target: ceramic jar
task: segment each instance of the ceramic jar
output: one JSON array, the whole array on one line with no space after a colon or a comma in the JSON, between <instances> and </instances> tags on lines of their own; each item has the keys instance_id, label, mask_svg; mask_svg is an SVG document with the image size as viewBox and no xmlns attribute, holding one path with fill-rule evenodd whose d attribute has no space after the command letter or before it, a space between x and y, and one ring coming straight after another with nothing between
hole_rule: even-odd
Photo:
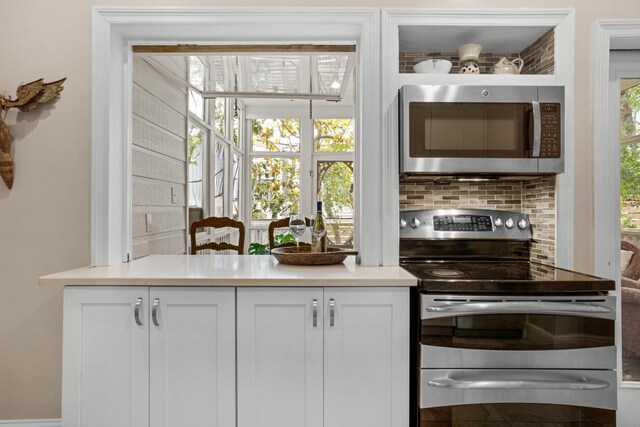
<instances>
[{"instance_id":1,"label":"ceramic jar","mask_svg":"<svg viewBox=\"0 0 640 427\"><path fill-rule=\"evenodd\" d=\"M471 62L467 62L461 67L460 72L460 74L479 74L479 68L477 64L477 63L470 61Z\"/></svg>"},{"instance_id":2,"label":"ceramic jar","mask_svg":"<svg viewBox=\"0 0 640 427\"><path fill-rule=\"evenodd\" d=\"M483 47L482 45L475 43L466 44L458 48L457 52L459 57L460 63L465 63L463 62L470 61L477 62Z\"/></svg>"},{"instance_id":3,"label":"ceramic jar","mask_svg":"<svg viewBox=\"0 0 640 427\"><path fill-rule=\"evenodd\" d=\"M493 67L493 74L520 74L524 64L524 62L521 58L517 58L511 61L509 61L506 57L502 57Z\"/></svg>"}]
</instances>

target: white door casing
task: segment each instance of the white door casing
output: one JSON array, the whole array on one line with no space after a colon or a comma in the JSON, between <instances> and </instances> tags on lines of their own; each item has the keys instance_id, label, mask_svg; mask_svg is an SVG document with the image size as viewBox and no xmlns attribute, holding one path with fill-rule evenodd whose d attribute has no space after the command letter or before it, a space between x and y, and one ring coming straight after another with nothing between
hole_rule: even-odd
<instances>
[{"instance_id":1,"label":"white door casing","mask_svg":"<svg viewBox=\"0 0 640 427\"><path fill-rule=\"evenodd\" d=\"M115 264L124 261L131 252L131 181L131 46L135 44L212 43L226 44L247 43L283 43L356 44L357 52L356 75L356 159L355 182L357 188L356 211L356 240L362 264L372 266L382 264L382 234L386 232L381 212L389 202L379 190L383 184L382 163L386 151L382 148L380 94L380 10L375 8L268 7L262 8L128 7L94 7L92 17L92 110L91 265Z\"/></svg>"},{"instance_id":2,"label":"white door casing","mask_svg":"<svg viewBox=\"0 0 640 427\"><path fill-rule=\"evenodd\" d=\"M611 52L611 48L619 47L640 49L640 20L611 19L594 21L593 105L594 163L594 220L595 226L594 257L595 275L616 279L617 309L618 315L616 321L616 344L618 348L618 390L619 403L617 415L619 426L635 425L640 414L636 403L640 397L640 384L631 382L622 382L621 328L620 273L620 216L619 207L620 185L619 107L619 79L627 77L640 77L640 62L621 53Z\"/></svg>"},{"instance_id":3,"label":"white door casing","mask_svg":"<svg viewBox=\"0 0 640 427\"><path fill-rule=\"evenodd\" d=\"M148 363L149 351L149 313L145 306L148 300L148 287L120 287L66 287L64 291L63 393L62 412L65 427L143 427L149 425L149 401L148 397L149 377ZM134 316L137 298L142 298L139 309L141 325L136 324Z\"/></svg>"},{"instance_id":4,"label":"white door casing","mask_svg":"<svg viewBox=\"0 0 640 427\"><path fill-rule=\"evenodd\" d=\"M323 427L323 363L322 288L238 288L237 293L237 349L238 427ZM314 301L317 302L316 322L314 327Z\"/></svg>"},{"instance_id":5,"label":"white door casing","mask_svg":"<svg viewBox=\"0 0 640 427\"><path fill-rule=\"evenodd\" d=\"M409 288L369 288L365 290L354 288L335 288L326 287L324 291L324 423L326 427L403 427L409 425ZM330 313L334 311L333 321Z\"/></svg>"},{"instance_id":6,"label":"white door casing","mask_svg":"<svg viewBox=\"0 0 640 427\"><path fill-rule=\"evenodd\" d=\"M151 318L149 325L150 364L149 369L150 425L154 427L235 427L235 289L230 287L202 288L175 288L151 287L149 294ZM154 305L156 315L152 316Z\"/></svg>"}]
</instances>

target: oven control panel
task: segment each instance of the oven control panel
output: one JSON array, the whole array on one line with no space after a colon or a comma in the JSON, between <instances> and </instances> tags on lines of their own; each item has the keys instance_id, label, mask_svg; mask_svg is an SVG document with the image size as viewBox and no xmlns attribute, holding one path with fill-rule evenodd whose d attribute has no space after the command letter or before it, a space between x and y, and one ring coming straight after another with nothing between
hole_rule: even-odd
<instances>
[{"instance_id":1,"label":"oven control panel","mask_svg":"<svg viewBox=\"0 0 640 427\"><path fill-rule=\"evenodd\" d=\"M522 213L494 210L466 209L439 209L437 210L423 210L401 211L400 216L400 238L433 239L495 239L518 240L532 240L532 230L528 215Z\"/></svg>"},{"instance_id":2,"label":"oven control panel","mask_svg":"<svg viewBox=\"0 0 640 427\"><path fill-rule=\"evenodd\" d=\"M444 216L433 215L433 227L434 231L465 231L488 232L493 231L491 217L483 215L442 215Z\"/></svg>"}]
</instances>

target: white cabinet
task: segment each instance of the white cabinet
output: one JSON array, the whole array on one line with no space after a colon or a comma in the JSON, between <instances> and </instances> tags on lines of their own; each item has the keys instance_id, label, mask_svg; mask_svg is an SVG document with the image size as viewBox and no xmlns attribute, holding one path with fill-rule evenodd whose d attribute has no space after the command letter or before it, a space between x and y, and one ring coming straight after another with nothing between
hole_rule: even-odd
<instances>
[{"instance_id":1,"label":"white cabinet","mask_svg":"<svg viewBox=\"0 0 640 427\"><path fill-rule=\"evenodd\" d=\"M64 304L63 417L64 427L169 427L200 426L235 427L235 335L234 288L78 287L66 287Z\"/></svg>"},{"instance_id":2,"label":"white cabinet","mask_svg":"<svg viewBox=\"0 0 640 427\"><path fill-rule=\"evenodd\" d=\"M270 427L274 426L317 427L406 427L409 423L409 288L342 288L238 288L238 427Z\"/></svg>"},{"instance_id":3,"label":"white cabinet","mask_svg":"<svg viewBox=\"0 0 640 427\"><path fill-rule=\"evenodd\" d=\"M323 427L323 335L322 316L323 288L239 288L237 297L238 323L238 427Z\"/></svg>"},{"instance_id":4,"label":"white cabinet","mask_svg":"<svg viewBox=\"0 0 640 427\"><path fill-rule=\"evenodd\" d=\"M149 384L148 358L149 354L149 333L148 311L146 305L148 293L148 288L113 288L105 287L79 288L65 288L64 295L63 391L62 414L64 427L133 427L148 426L149 404L148 390ZM134 314L139 300L138 312L142 325L135 323Z\"/></svg>"},{"instance_id":5,"label":"white cabinet","mask_svg":"<svg viewBox=\"0 0 640 427\"><path fill-rule=\"evenodd\" d=\"M231 288L167 288L151 287L149 300L152 306L150 327L150 379L150 427L235 427L235 290Z\"/></svg>"},{"instance_id":6,"label":"white cabinet","mask_svg":"<svg viewBox=\"0 0 640 427\"><path fill-rule=\"evenodd\" d=\"M409 290L405 288L324 288L325 311L324 328L324 426L329 427L404 427L409 425ZM331 309L334 313L332 322Z\"/></svg>"},{"instance_id":7,"label":"white cabinet","mask_svg":"<svg viewBox=\"0 0 640 427\"><path fill-rule=\"evenodd\" d=\"M63 422L65 427L236 427L254 427L406 427L409 423L409 288L291 287L282 288L158 287L131 286L103 287L65 287L63 362Z\"/></svg>"}]
</instances>

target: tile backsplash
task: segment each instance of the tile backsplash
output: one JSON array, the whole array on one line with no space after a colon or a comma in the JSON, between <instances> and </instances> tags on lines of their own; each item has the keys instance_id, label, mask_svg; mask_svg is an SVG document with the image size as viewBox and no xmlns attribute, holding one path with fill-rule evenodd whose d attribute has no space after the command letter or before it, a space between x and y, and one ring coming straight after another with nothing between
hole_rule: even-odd
<instances>
[{"instance_id":1,"label":"tile backsplash","mask_svg":"<svg viewBox=\"0 0 640 427\"><path fill-rule=\"evenodd\" d=\"M404 178L400 180L400 210L425 209L448 209L461 208L492 209L521 212L528 214L533 227L534 240L531 250L532 259L546 264L555 265L555 241L556 207L555 197L556 176L545 176L526 180L508 180L477 182L463 182L437 178Z\"/></svg>"},{"instance_id":2,"label":"tile backsplash","mask_svg":"<svg viewBox=\"0 0 640 427\"><path fill-rule=\"evenodd\" d=\"M481 74L491 74L493 66L502 57L506 57L511 60L516 58L520 58L525 62L520 74L554 74L554 49L555 43L554 30L550 30L530 45L520 52L484 52L480 54L478 64ZM413 66L422 61L433 58L447 59L452 62L451 74L457 74L460 69L460 63L457 52L400 52L399 59L399 73L413 73Z\"/></svg>"}]
</instances>

